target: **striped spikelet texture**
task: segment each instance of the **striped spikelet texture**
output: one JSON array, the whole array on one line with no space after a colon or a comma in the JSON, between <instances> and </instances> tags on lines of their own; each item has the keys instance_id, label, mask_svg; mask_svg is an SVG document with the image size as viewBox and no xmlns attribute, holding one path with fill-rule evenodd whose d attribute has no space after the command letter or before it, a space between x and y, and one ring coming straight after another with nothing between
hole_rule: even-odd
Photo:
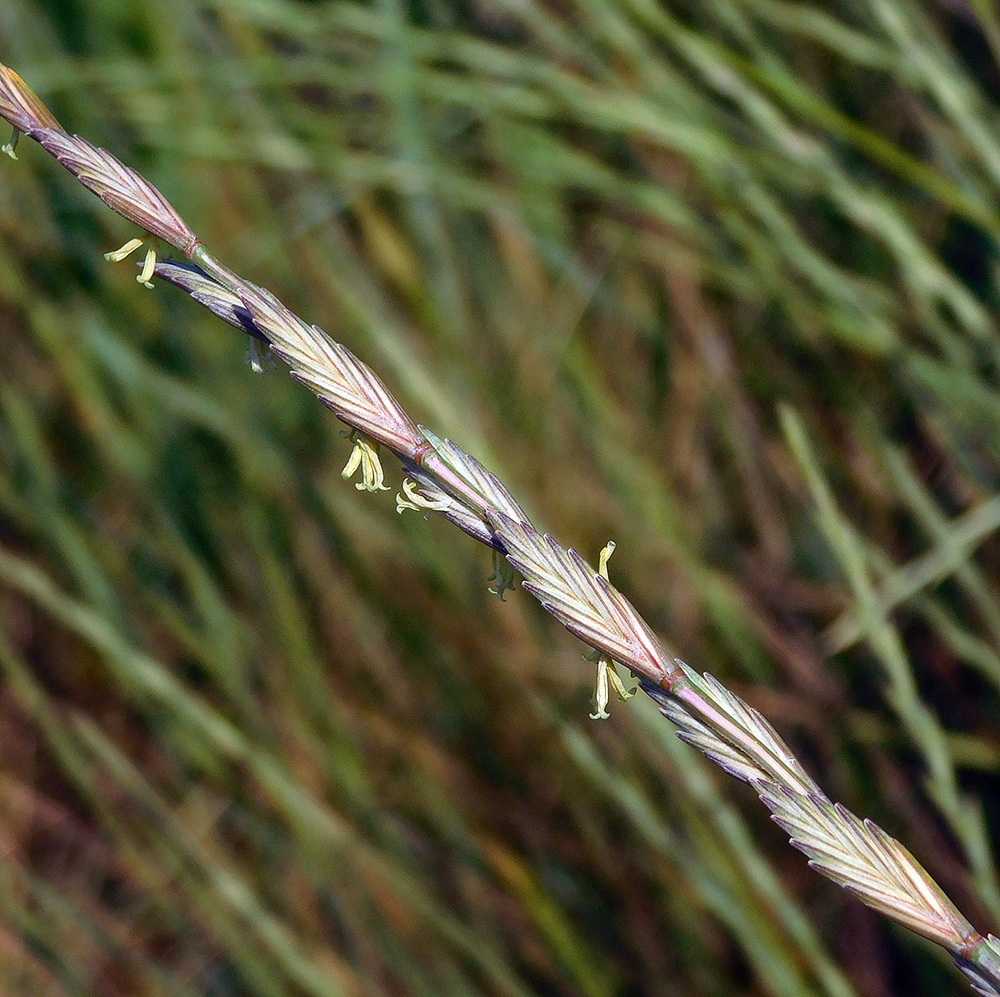
<instances>
[{"instance_id":1,"label":"striped spikelet texture","mask_svg":"<svg viewBox=\"0 0 1000 997\"><path fill-rule=\"evenodd\" d=\"M108 152L66 132L15 72L0 66L0 115L19 131L35 139L109 207L192 258L197 265L159 263L154 271L230 324L266 342L300 380L353 429L398 455L413 484L402 504L438 512L503 555L523 577L523 585L554 618L601 655L630 669L687 741L727 772L752 786L796 847L807 855L812 867L891 919L947 948L980 995L1000 995L1000 942L977 933L907 850L879 827L829 800L809 777L779 735L761 715L711 677L699 675L669 655L627 598L575 551L536 529L501 481L455 444L415 424L376 374L349 350L294 314L271 293L235 275L212 258L189 227L155 187Z\"/></svg>"}]
</instances>

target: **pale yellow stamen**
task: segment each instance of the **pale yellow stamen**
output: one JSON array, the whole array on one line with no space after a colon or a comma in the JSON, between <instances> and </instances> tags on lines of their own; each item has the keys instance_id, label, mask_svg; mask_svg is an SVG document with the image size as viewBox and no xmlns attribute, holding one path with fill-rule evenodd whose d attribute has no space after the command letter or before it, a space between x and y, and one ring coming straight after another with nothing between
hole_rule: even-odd
<instances>
[{"instance_id":1,"label":"pale yellow stamen","mask_svg":"<svg viewBox=\"0 0 1000 997\"><path fill-rule=\"evenodd\" d=\"M599 572L604 578L609 578L607 565L611 555L615 552L616 546L615 541L609 541L607 545L601 550L599 561Z\"/></svg>"},{"instance_id":2,"label":"pale yellow stamen","mask_svg":"<svg viewBox=\"0 0 1000 997\"><path fill-rule=\"evenodd\" d=\"M598 673L595 694L595 712L590 714L590 719L607 719L611 716L606 709L609 702L608 659L602 654L598 660Z\"/></svg>"},{"instance_id":3,"label":"pale yellow stamen","mask_svg":"<svg viewBox=\"0 0 1000 997\"><path fill-rule=\"evenodd\" d=\"M14 160L18 159L15 151L22 133L20 129L14 126L11 138L0 149Z\"/></svg>"},{"instance_id":4,"label":"pale yellow stamen","mask_svg":"<svg viewBox=\"0 0 1000 997\"><path fill-rule=\"evenodd\" d=\"M613 689L621 702L626 702L635 695L638 690L638 686L631 689L626 688L617 670L618 664L604 654L599 654L597 658L598 671L595 695L595 702L596 712L589 715L593 719L607 719L610 715L607 711L607 707L610 700L610 690Z\"/></svg>"},{"instance_id":5,"label":"pale yellow stamen","mask_svg":"<svg viewBox=\"0 0 1000 997\"><path fill-rule=\"evenodd\" d=\"M117 250L104 254L105 259L114 262L120 262L148 242L149 243L141 272L136 277L136 281L150 289L154 286L150 280L155 270L157 255L158 240L152 237L145 238L133 238Z\"/></svg>"},{"instance_id":6,"label":"pale yellow stamen","mask_svg":"<svg viewBox=\"0 0 1000 997\"><path fill-rule=\"evenodd\" d=\"M275 361L269 345L255 338L251 338L249 347L246 354L245 361L254 373L264 373L267 367L275 367Z\"/></svg>"},{"instance_id":7,"label":"pale yellow stamen","mask_svg":"<svg viewBox=\"0 0 1000 997\"><path fill-rule=\"evenodd\" d=\"M420 490L421 486L409 478L405 478L402 483L402 494L397 493L396 502L396 511L400 514L403 510L410 509L417 511L446 511L452 504L452 500L444 495L437 497Z\"/></svg>"},{"instance_id":8,"label":"pale yellow stamen","mask_svg":"<svg viewBox=\"0 0 1000 997\"><path fill-rule=\"evenodd\" d=\"M356 430L348 434L354 443L354 448L349 459L342 472L342 478L349 479L360 466L362 472L362 480L354 486L359 490L376 491L390 489L384 483L383 471L378 455L378 444Z\"/></svg>"},{"instance_id":9,"label":"pale yellow stamen","mask_svg":"<svg viewBox=\"0 0 1000 997\"><path fill-rule=\"evenodd\" d=\"M589 660L597 659L598 673L595 694L595 712L590 715L591 719L607 719L611 715L606 711L610 699L610 690L613 689L621 701L625 702L637 693L638 687L627 690L617 670L617 663L606 655L596 651L584 656ZM608 579L608 562L617 547L612 540L602 549L599 560L599 574Z\"/></svg>"},{"instance_id":10,"label":"pale yellow stamen","mask_svg":"<svg viewBox=\"0 0 1000 997\"><path fill-rule=\"evenodd\" d=\"M638 686L634 687L630 690L626 688L617 670L617 663L609 659L609 678L613 687L621 702L626 702L636 694L638 690Z\"/></svg>"},{"instance_id":11,"label":"pale yellow stamen","mask_svg":"<svg viewBox=\"0 0 1000 997\"><path fill-rule=\"evenodd\" d=\"M119 262L125 258L143 245L146 240L138 238L133 238L117 250L103 254L105 259L112 262Z\"/></svg>"},{"instance_id":12,"label":"pale yellow stamen","mask_svg":"<svg viewBox=\"0 0 1000 997\"><path fill-rule=\"evenodd\" d=\"M154 285L149 281L155 270L156 258L156 250L155 246L152 242L147 250L143 266L140 274L136 276L136 281L148 288L152 288Z\"/></svg>"}]
</instances>

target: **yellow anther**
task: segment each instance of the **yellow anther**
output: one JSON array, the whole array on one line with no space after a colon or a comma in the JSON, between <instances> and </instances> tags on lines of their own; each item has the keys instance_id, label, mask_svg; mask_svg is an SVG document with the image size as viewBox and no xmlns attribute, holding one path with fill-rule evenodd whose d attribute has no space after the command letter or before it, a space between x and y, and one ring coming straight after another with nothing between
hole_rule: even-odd
<instances>
[{"instance_id":1,"label":"yellow anther","mask_svg":"<svg viewBox=\"0 0 1000 997\"><path fill-rule=\"evenodd\" d=\"M349 459L342 472L342 478L349 479L360 466L362 472L362 480L354 486L359 490L376 491L390 489L384 483L383 472L378 454L378 444L354 429L348 436L354 441L354 448Z\"/></svg>"},{"instance_id":2,"label":"yellow anther","mask_svg":"<svg viewBox=\"0 0 1000 997\"><path fill-rule=\"evenodd\" d=\"M13 129L11 138L0 149L10 157L15 160L18 158L15 151L22 132L15 126Z\"/></svg>"},{"instance_id":3,"label":"yellow anther","mask_svg":"<svg viewBox=\"0 0 1000 997\"><path fill-rule=\"evenodd\" d=\"M148 288L154 287L150 280L155 270L157 255L158 240L152 237L145 238L133 238L117 250L104 254L105 259L114 262L120 262L145 244L149 243L141 271L135 279Z\"/></svg>"},{"instance_id":4,"label":"yellow anther","mask_svg":"<svg viewBox=\"0 0 1000 997\"><path fill-rule=\"evenodd\" d=\"M625 702L637 692L638 687L627 690L617 670L617 664L605 654L595 651L585 656L588 660L597 660L598 671L595 695L595 712L590 715L591 719L606 719L610 716L607 709L610 698L610 691L612 687L621 701ZM615 541L609 541L600 553L599 564L599 574L608 580L608 562L616 547Z\"/></svg>"},{"instance_id":5,"label":"yellow anther","mask_svg":"<svg viewBox=\"0 0 1000 997\"><path fill-rule=\"evenodd\" d=\"M615 541L609 541L607 545L601 550L599 561L599 573L606 579L609 577L607 567L610 556L614 553L616 546Z\"/></svg>"}]
</instances>

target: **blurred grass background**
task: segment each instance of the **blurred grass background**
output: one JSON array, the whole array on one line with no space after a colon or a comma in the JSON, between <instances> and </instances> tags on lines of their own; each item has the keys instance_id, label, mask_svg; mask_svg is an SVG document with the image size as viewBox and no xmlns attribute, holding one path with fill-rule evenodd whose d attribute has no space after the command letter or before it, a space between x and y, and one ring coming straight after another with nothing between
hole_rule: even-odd
<instances>
[{"instance_id":1,"label":"blurred grass background","mask_svg":"<svg viewBox=\"0 0 1000 997\"><path fill-rule=\"evenodd\" d=\"M989 0L813 0L409 0L170 0L6 0L0 7L0 59L18 70L64 122L155 181L218 256L366 358L414 415L494 468L546 529L593 560L610 537L619 543L610 574L679 655L735 688L778 726L828 792L903 840L982 930L998 929L1000 807L1000 342L996 325L1000 224L1000 18ZM240 338L164 284L149 293L100 255L135 235L30 141L0 171L0 987L4 995L781 995L938 995L970 992L941 952L878 918L808 869L750 794L680 744L647 700L613 708L610 722L588 721L594 667L527 595L488 595L489 554L443 522L395 513L391 495L362 495L339 478L350 449L336 420L280 370L253 377Z\"/></svg>"}]
</instances>

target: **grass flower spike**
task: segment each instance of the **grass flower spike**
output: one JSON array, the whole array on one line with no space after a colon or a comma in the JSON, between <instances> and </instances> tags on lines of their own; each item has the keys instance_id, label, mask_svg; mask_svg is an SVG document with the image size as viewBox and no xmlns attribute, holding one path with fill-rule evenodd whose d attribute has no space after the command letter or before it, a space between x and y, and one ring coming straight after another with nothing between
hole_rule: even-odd
<instances>
[{"instance_id":1,"label":"grass flower spike","mask_svg":"<svg viewBox=\"0 0 1000 997\"><path fill-rule=\"evenodd\" d=\"M59 122L35 93L13 69L0 65L0 117L5 118L18 133L33 134L34 129L61 129Z\"/></svg>"},{"instance_id":2,"label":"grass flower spike","mask_svg":"<svg viewBox=\"0 0 1000 997\"><path fill-rule=\"evenodd\" d=\"M156 188L109 153L64 130L15 71L0 66L0 115L14 127L14 138L3 148L12 158L19 133L34 139L112 209L137 225L152 238L133 239L106 258L118 261L150 242L137 281L151 288L153 274L180 288L226 322L254 337L253 349L271 350L347 427L353 448L342 474L347 480L359 472L358 491L387 491L380 458L382 448L397 456L405 475L396 508L438 513L492 550L494 591L500 598L512 588L515 569L523 578L522 586L553 617L591 649L597 661L594 719L605 719L612 689L624 701L632 695L617 672L618 664L630 670L684 740L729 774L749 784L811 866L873 909L944 947L980 995L1000 996L1000 942L977 931L899 841L826 797L770 723L757 711L708 674L699 674L669 653L629 599L608 580L608 561L616 545L603 548L596 571L578 552L537 529L501 480L453 442L416 423L377 375L349 349L297 315L269 291L240 277L217 260ZM157 238L188 256L189 264L157 260ZM512 868L516 860L506 855L495 868ZM838 190L824 180L822 189Z\"/></svg>"}]
</instances>

